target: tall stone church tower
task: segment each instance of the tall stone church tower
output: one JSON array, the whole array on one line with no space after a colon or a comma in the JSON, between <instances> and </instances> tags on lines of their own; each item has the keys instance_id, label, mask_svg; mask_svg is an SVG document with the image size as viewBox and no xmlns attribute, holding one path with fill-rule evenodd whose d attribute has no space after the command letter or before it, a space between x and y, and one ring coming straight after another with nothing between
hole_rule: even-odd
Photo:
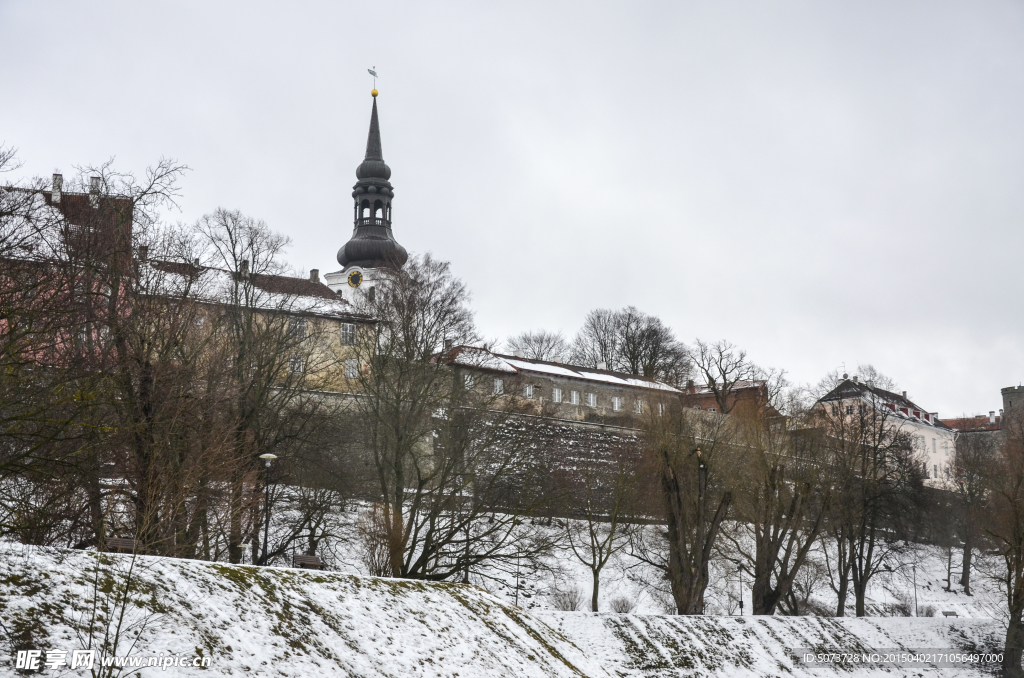
<instances>
[{"instance_id":1,"label":"tall stone church tower","mask_svg":"<svg viewBox=\"0 0 1024 678\"><path fill-rule=\"evenodd\" d=\"M383 160L376 99L378 93L375 88L372 92L373 104L365 158L356 170L357 181L353 188L354 214L354 228L351 238L338 250L337 259L343 269L324 275L325 283L347 301L353 301L359 293L372 295L375 285L379 282L381 269L399 270L408 260L408 253L395 239L392 232L392 208L393 190L389 179L392 171Z\"/></svg>"}]
</instances>

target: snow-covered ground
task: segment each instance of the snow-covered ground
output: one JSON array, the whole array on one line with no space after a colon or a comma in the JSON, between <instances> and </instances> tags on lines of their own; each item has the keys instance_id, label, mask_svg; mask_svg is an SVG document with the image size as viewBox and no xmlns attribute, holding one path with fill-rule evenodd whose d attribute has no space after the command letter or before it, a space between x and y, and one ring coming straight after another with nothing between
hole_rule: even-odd
<instances>
[{"instance_id":1,"label":"snow-covered ground","mask_svg":"<svg viewBox=\"0 0 1024 678\"><path fill-rule=\"evenodd\" d=\"M1003 630L999 620L878 618L872 619L685 617L523 610L476 587L382 579L336 573L242 566L151 557L114 556L0 543L0 614L7 658L17 649L74 650L97 644L123 617L122 634L115 654L210 657L210 668L144 668L141 675L376 676L517 676L684 676L846 675L848 671L803 667L790 654L798 647L818 650L917 649L956 651L997 649ZM982 675L980 667L957 669L889 668L885 675ZM131 582L130 604L121 606L117 595ZM0 664L0 675L14 675L13 666ZM852 672L862 674L885 671L862 666ZM79 669L63 675L86 675Z\"/></svg>"},{"instance_id":2,"label":"snow-covered ground","mask_svg":"<svg viewBox=\"0 0 1024 678\"><path fill-rule=\"evenodd\" d=\"M887 571L876 574L868 588L866 604L868 616L906 616L915 605L920 616L941 616L943 612L954 612L960 618L1001 620L1005 601L993 575L998 575L1003 561L976 552L972 581L972 596L966 596L959 584L961 552L954 550L952 555L953 585L946 591L948 552L942 548L924 545L901 545L902 553L889 559ZM513 567L473 569L470 582L526 610L561 610L556 600L566 600L566 594L574 589L583 609L590 609L592 578L590 570L577 560L568 548L557 550L537 563L523 561L517 578ZM636 614L665 614L674 611L671 599L657 572L638 563L624 550L612 558L601 574L600 611L610 611L613 600L628 601ZM706 595L706 612L711 615L740 615L740 597L744 602L744 613L750 615L751 579L747 573L740 574L734 565L718 556L712 563L712 582ZM332 533L345 536L332 548L317 552L333 571L363 575L368 574L362 563L361 547L354 525L360 512L367 506L353 501L347 511L332 515ZM835 615L837 596L830 582L824 555L819 548L810 554L809 563L798 578L798 585L810 591L809 605L827 616ZM847 602L847 616L855 615L852 586ZM529 524L528 529L561 530L557 519L551 528Z\"/></svg>"}]
</instances>

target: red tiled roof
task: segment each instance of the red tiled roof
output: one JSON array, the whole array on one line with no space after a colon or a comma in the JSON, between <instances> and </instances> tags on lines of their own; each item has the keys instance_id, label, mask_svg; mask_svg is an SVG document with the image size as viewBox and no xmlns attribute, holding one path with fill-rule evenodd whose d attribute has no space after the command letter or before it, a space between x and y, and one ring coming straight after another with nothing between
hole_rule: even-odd
<instances>
[{"instance_id":1,"label":"red tiled roof","mask_svg":"<svg viewBox=\"0 0 1024 678\"><path fill-rule=\"evenodd\" d=\"M992 431L999 430L1001 417L997 415L992 422L989 415L976 415L976 416L945 419L940 420L943 424L959 432Z\"/></svg>"}]
</instances>

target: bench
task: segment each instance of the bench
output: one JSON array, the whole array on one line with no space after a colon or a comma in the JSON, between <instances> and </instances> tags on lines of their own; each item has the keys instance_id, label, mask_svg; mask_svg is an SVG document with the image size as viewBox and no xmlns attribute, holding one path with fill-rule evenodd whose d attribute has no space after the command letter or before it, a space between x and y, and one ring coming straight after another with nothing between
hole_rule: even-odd
<instances>
[{"instance_id":1,"label":"bench","mask_svg":"<svg viewBox=\"0 0 1024 678\"><path fill-rule=\"evenodd\" d=\"M958 614L954 611L943 611L942 614L945 617L958 617Z\"/></svg>"},{"instance_id":2,"label":"bench","mask_svg":"<svg viewBox=\"0 0 1024 678\"><path fill-rule=\"evenodd\" d=\"M135 552L136 546L136 540L131 538L120 538L112 537L106 539L106 549L108 552L127 553L131 553Z\"/></svg>"},{"instance_id":3,"label":"bench","mask_svg":"<svg viewBox=\"0 0 1024 678\"><path fill-rule=\"evenodd\" d=\"M309 555L293 555L293 566L302 569L323 569L323 563L318 557Z\"/></svg>"}]
</instances>

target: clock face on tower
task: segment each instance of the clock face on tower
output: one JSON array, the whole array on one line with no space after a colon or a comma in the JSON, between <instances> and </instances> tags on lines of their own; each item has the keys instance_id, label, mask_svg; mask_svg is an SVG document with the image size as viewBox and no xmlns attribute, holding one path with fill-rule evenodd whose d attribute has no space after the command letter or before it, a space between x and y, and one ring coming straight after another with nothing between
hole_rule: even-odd
<instances>
[{"instance_id":1,"label":"clock face on tower","mask_svg":"<svg viewBox=\"0 0 1024 678\"><path fill-rule=\"evenodd\" d=\"M359 287L363 280L363 274L359 271L353 271L348 274L347 280L348 283L351 287L355 288Z\"/></svg>"}]
</instances>

